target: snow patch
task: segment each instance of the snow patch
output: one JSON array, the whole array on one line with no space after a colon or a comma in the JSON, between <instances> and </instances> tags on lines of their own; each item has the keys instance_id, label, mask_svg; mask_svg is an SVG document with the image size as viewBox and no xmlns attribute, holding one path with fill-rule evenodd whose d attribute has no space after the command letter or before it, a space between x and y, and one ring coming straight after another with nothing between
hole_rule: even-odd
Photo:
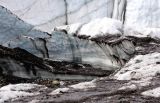
<instances>
[{"instance_id":1,"label":"snow patch","mask_svg":"<svg viewBox=\"0 0 160 103\"><path fill-rule=\"evenodd\" d=\"M68 25L56 27L55 28L54 27L52 31L59 31L66 30L68 34L75 34L82 25L82 23L77 23L69 25Z\"/></svg>"},{"instance_id":2,"label":"snow patch","mask_svg":"<svg viewBox=\"0 0 160 103\"><path fill-rule=\"evenodd\" d=\"M145 79L145 78L157 76L160 72L160 63L159 65L160 57L160 53L154 53L150 54L142 55L137 55L137 56L133 58L127 63L126 64L119 72L115 74L114 78L118 80L129 80L134 79L138 80Z\"/></svg>"},{"instance_id":3,"label":"snow patch","mask_svg":"<svg viewBox=\"0 0 160 103\"><path fill-rule=\"evenodd\" d=\"M30 96L36 95L39 93L31 93L27 92L27 90L32 89L40 86L36 84L17 84L13 85L11 84L6 86L5 86L1 88L0 89L0 102L3 102L10 99L14 99L19 97Z\"/></svg>"},{"instance_id":4,"label":"snow patch","mask_svg":"<svg viewBox=\"0 0 160 103\"><path fill-rule=\"evenodd\" d=\"M122 35L123 27L122 22L118 20L105 17L104 18L100 18L96 19L84 24L80 23L73 24L65 26L62 26L54 28L54 30L60 30L58 31L65 30L70 34L84 35L89 36L92 38L96 38L98 36L114 35Z\"/></svg>"},{"instance_id":5,"label":"snow patch","mask_svg":"<svg viewBox=\"0 0 160 103\"><path fill-rule=\"evenodd\" d=\"M92 88L96 87L96 83L95 85L94 81L89 81L91 82L83 82L73 85L69 86L75 89L83 89Z\"/></svg>"},{"instance_id":6,"label":"snow patch","mask_svg":"<svg viewBox=\"0 0 160 103\"><path fill-rule=\"evenodd\" d=\"M82 35L88 35L92 37L102 36L109 35L109 34L112 35L122 34L122 22L114 19L108 18L104 17L106 18L102 18L96 19L84 25L83 26L80 31L79 34Z\"/></svg>"},{"instance_id":7,"label":"snow patch","mask_svg":"<svg viewBox=\"0 0 160 103\"><path fill-rule=\"evenodd\" d=\"M137 27L134 26L130 27L132 26L127 26L129 27L125 26L124 31L124 35L127 36L134 36L142 38L143 37L147 37L156 38L154 39L160 38L160 28L148 28L136 26Z\"/></svg>"},{"instance_id":8,"label":"snow patch","mask_svg":"<svg viewBox=\"0 0 160 103\"><path fill-rule=\"evenodd\" d=\"M131 85L124 86L120 88L118 89L120 90L124 90L129 89L133 90L138 88L137 87L135 84L131 84Z\"/></svg>"},{"instance_id":9,"label":"snow patch","mask_svg":"<svg viewBox=\"0 0 160 103\"><path fill-rule=\"evenodd\" d=\"M68 91L70 89L68 88L59 88L50 93L50 95L55 95L63 93Z\"/></svg>"},{"instance_id":10,"label":"snow patch","mask_svg":"<svg viewBox=\"0 0 160 103\"><path fill-rule=\"evenodd\" d=\"M156 88L151 90L147 90L147 91L141 93L141 95L154 97L160 97L160 87L158 87Z\"/></svg>"}]
</instances>

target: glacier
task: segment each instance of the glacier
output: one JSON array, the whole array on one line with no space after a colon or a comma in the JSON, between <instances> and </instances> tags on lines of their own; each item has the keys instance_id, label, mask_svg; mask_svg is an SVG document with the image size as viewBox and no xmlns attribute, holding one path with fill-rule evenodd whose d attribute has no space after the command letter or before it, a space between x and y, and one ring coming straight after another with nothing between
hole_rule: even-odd
<instances>
[{"instance_id":1,"label":"glacier","mask_svg":"<svg viewBox=\"0 0 160 103\"><path fill-rule=\"evenodd\" d=\"M24 0L23 2L20 0L0 0L0 88L0 102L11 102L15 103L20 102L36 102L34 103L55 102L62 103L66 102L105 103L134 102L139 103L146 102L155 103L159 102L160 95L159 94L160 76L159 72L160 48L159 10L160 6L159 0Z\"/></svg>"},{"instance_id":2,"label":"glacier","mask_svg":"<svg viewBox=\"0 0 160 103\"><path fill-rule=\"evenodd\" d=\"M10 10L20 18L28 23L32 24L36 28L49 32L54 28L52 27L71 24L79 22L84 23L94 19L106 17L121 20L124 24L125 27L131 26L133 29L138 28L135 30L142 30L139 28L159 28L159 19L158 17L160 13L159 9L160 5L158 0L105 0L101 0L99 3L99 0L52 0L54 1L48 0L24 0L26 1L22 2L19 0L9 1L11 0L0 0L0 4Z\"/></svg>"},{"instance_id":3,"label":"glacier","mask_svg":"<svg viewBox=\"0 0 160 103\"><path fill-rule=\"evenodd\" d=\"M55 0L51 2L50 0L35 0L33 1L27 0L23 3L18 0L13 1L5 0L1 0L0 3L1 7L0 8L1 12L0 17L1 18L0 22L2 25L0 28L1 33L0 40L0 44L7 47L11 48L15 48L19 47L41 58L57 61L69 61L79 63L86 63L91 65L96 68L100 68L103 70L115 70L122 67L134 54L135 50L139 47L135 47L135 36L138 40L143 41L140 39L146 38L146 40L150 40L149 38L159 39L159 31L157 19L155 18L156 22L153 21L153 17L157 17L159 12L154 13L154 10L158 9L159 5L159 2L155 0L151 2L150 0L145 0L140 1L136 0L128 1L130 0L103 0L100 2L96 0L85 0L81 1L77 0ZM147 49L140 44L140 50ZM154 6L154 8L150 7Z\"/></svg>"}]
</instances>

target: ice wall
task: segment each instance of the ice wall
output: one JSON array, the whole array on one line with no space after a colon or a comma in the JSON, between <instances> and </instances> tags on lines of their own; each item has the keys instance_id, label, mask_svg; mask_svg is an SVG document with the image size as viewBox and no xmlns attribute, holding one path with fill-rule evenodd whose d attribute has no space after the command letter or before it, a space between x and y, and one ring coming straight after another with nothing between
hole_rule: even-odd
<instances>
[{"instance_id":1,"label":"ice wall","mask_svg":"<svg viewBox=\"0 0 160 103\"><path fill-rule=\"evenodd\" d=\"M38 28L42 30L50 32L53 27L62 25L75 23L78 22L84 23L97 18L107 17L116 19L120 20L124 22L125 26L133 26L138 28L140 27L155 28L159 28L160 26L160 22L159 18L160 12L159 7L160 9L160 1L158 0L24 0L23 2L20 0L0 0L0 5L1 5L7 8L23 20L35 26L35 28Z\"/></svg>"},{"instance_id":2,"label":"ice wall","mask_svg":"<svg viewBox=\"0 0 160 103\"><path fill-rule=\"evenodd\" d=\"M59 32L54 32L51 34L37 30L33 28L33 25L29 24L28 24L13 14L8 10L0 5L0 25L1 23L0 30L0 45L6 46L7 47L14 48L19 47L26 50L31 53L39 57L53 59L51 60L69 61L81 63L90 64L96 67L97 68L108 69L106 70L116 69L120 67L130 58L129 54L133 54L134 52L134 46L131 41L123 41L115 45L111 45L86 39L81 39L69 33L62 32L58 31ZM86 31L88 29L92 31L93 29L97 27L96 23L100 22L99 27L94 31L95 33L93 37L97 37L96 35L102 36L106 36L108 35L106 34L111 34L111 36L117 36L121 35L122 24L120 21L114 20L110 21L110 19L107 18L101 19L89 23L83 26L84 30L83 34L89 35L94 33ZM107 30L105 30L106 24L110 24ZM101 35L98 33L102 33L106 35ZM117 24L120 26L115 26Z\"/></svg>"},{"instance_id":3,"label":"ice wall","mask_svg":"<svg viewBox=\"0 0 160 103\"><path fill-rule=\"evenodd\" d=\"M155 27L159 28L160 26L160 18L159 20L160 12L160 1L158 0L129 0L127 1L126 14L125 25L131 26L135 25L133 26L140 26L144 27L157 28Z\"/></svg>"},{"instance_id":4,"label":"ice wall","mask_svg":"<svg viewBox=\"0 0 160 103\"><path fill-rule=\"evenodd\" d=\"M35 26L35 27L45 31L50 32L53 27L62 25L75 23L78 22L84 23L97 18L107 17L122 20L124 16L123 16L126 3L126 0L26 0L22 2L21 0L0 0L0 5L1 5L7 8L23 20Z\"/></svg>"}]
</instances>

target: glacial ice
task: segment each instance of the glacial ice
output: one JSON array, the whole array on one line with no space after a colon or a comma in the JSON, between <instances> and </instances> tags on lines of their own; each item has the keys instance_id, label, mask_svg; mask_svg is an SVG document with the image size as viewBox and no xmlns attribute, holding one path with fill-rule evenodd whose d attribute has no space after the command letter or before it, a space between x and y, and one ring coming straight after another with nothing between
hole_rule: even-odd
<instances>
[{"instance_id":1,"label":"glacial ice","mask_svg":"<svg viewBox=\"0 0 160 103\"><path fill-rule=\"evenodd\" d=\"M78 22L84 23L97 18L101 18L105 17L114 18L120 20L122 20L124 14L124 10L126 2L126 0L115 0L115 3L114 0L100 0L102 1L96 0L53 0L52 2L49 0L31 0L33 1L27 0L22 3L21 0L16 0L12 1L8 0L1 0L0 2L0 6L1 5L7 8L23 20L35 26L35 27L44 31L51 32L52 28L56 26L59 26L67 24L72 24Z\"/></svg>"}]
</instances>

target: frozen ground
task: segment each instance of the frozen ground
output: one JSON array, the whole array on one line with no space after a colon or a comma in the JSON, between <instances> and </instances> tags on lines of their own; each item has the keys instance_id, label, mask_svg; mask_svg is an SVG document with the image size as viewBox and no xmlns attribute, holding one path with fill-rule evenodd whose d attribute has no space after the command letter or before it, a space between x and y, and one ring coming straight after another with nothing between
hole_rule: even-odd
<instances>
[{"instance_id":1,"label":"frozen ground","mask_svg":"<svg viewBox=\"0 0 160 103\"><path fill-rule=\"evenodd\" d=\"M1 103L9 100L11 101L17 99L17 98L26 97L26 96L29 97L34 96L39 94L38 90L37 92L30 92L31 89L37 88L41 88L44 87L36 84L18 84L12 85L14 84L10 84L5 86L4 86L0 88L0 101Z\"/></svg>"}]
</instances>

